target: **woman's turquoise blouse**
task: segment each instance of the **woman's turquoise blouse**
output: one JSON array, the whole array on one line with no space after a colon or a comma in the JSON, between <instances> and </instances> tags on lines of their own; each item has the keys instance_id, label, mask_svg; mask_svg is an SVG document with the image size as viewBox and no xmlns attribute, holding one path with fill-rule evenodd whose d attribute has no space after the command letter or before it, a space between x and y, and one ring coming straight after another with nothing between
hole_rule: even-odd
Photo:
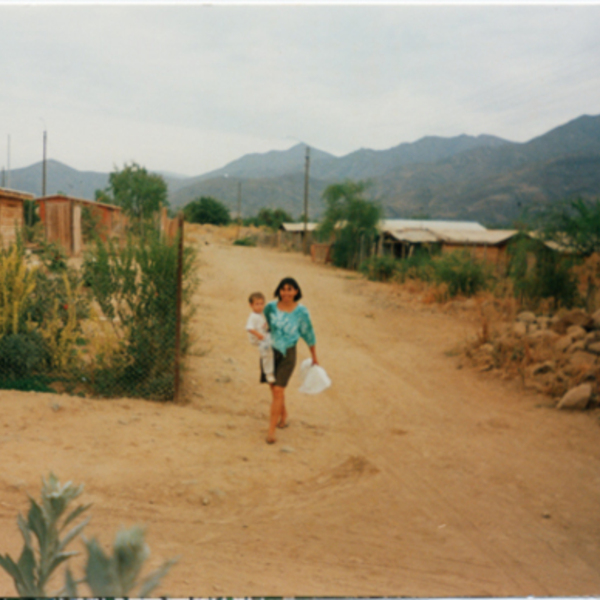
<instances>
[{"instance_id":1,"label":"woman's turquoise blouse","mask_svg":"<svg viewBox=\"0 0 600 600\"><path fill-rule=\"evenodd\" d=\"M285 355L288 348L295 346L301 336L310 348L315 345L316 340L308 309L304 306L299 304L292 312L287 312L279 310L277 306L279 301L275 300L270 302L265 306L264 315L270 328L272 342L272 346L280 352Z\"/></svg>"}]
</instances>

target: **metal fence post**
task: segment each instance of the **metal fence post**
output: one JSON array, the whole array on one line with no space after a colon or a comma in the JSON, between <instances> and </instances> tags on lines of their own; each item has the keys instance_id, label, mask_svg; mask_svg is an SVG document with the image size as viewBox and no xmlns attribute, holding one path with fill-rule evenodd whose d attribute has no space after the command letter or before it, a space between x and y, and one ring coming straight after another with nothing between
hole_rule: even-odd
<instances>
[{"instance_id":1,"label":"metal fence post","mask_svg":"<svg viewBox=\"0 0 600 600\"><path fill-rule=\"evenodd\" d=\"M182 305L182 286L183 264L183 249L184 227L184 220L182 212L178 213L178 247L176 293L175 351L174 370L174 400L178 400L179 390L180 368L181 327Z\"/></svg>"}]
</instances>

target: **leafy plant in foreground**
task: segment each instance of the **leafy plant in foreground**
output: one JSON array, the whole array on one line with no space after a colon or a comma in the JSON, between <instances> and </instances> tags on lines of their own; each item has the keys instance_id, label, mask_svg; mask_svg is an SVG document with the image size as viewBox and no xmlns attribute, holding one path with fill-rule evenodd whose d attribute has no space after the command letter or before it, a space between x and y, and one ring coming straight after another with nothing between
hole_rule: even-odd
<instances>
[{"instance_id":1,"label":"leafy plant in foreground","mask_svg":"<svg viewBox=\"0 0 600 600\"><path fill-rule=\"evenodd\" d=\"M0 566L13 578L18 594L27 597L46 596L46 586L50 577L59 565L78 552L66 552L66 547L83 529L89 521L89 517L68 531L61 539L61 535L67 526L88 509L90 505L78 506L62 519L67 507L82 491L82 486L75 487L69 482L61 486L55 475L51 474L47 481L43 480L41 505L30 497L30 508L26 520L19 514L17 523L24 540L24 546L17 563L8 555L4 556L0 555Z\"/></svg>"},{"instance_id":2,"label":"leafy plant in foreground","mask_svg":"<svg viewBox=\"0 0 600 600\"><path fill-rule=\"evenodd\" d=\"M19 514L17 523L24 540L24 546L17 563L8 555L0 555L0 565L12 578L19 595L23 597L47 597L46 587L50 578L60 565L79 553L65 549L80 534L89 522L89 517L80 522L64 534L65 529L87 510L92 505L80 505L67 514L67 509L71 502L81 494L84 485L74 486L69 481L62 486L56 477L51 473L47 480L43 480L40 505L30 497L30 507L26 520ZM69 567L65 572L65 586L53 595L78 596L78 585L85 583L91 591L91 595L99 597L116 596L127 597L133 589L138 588L137 597L145 597L157 586L177 560L170 560L141 580L139 578L143 565L149 555L149 550L144 540L144 530L137 525L128 530L121 530L116 536L111 557L105 554L96 540L84 540L87 553L84 578L76 581Z\"/></svg>"}]
</instances>

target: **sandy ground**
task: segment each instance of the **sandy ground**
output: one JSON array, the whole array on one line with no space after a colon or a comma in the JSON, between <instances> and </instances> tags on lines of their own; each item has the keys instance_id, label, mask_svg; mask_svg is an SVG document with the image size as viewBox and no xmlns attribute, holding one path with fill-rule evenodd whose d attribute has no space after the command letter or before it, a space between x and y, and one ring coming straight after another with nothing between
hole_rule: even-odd
<instances>
[{"instance_id":1,"label":"sandy ground","mask_svg":"<svg viewBox=\"0 0 600 600\"><path fill-rule=\"evenodd\" d=\"M313 595L344 596L587 595L600 593L600 455L598 415L591 413L562 413L551 408L548 399L523 391L517 382L500 381L459 365L449 351L474 331L469 319L410 302L389 285L366 282L353 273L313 264L304 256L265 249L236 247L202 235L197 239L201 262L193 354L188 357L183 392L185 403L164 405L131 399L104 401L56 395L1 391L0 552L17 555L22 546L15 515L27 508L26 492L38 498L41 477L51 470L63 480L86 483L82 501L95 503L87 533L108 546L120 525L145 524L152 551L151 568L173 555L181 559L155 594L172 596ZM291 427L280 432L275 446L265 444L270 397L268 387L258 385L258 356L244 336L248 293L259 288L270 296L281 276L297 277L315 325L319 358L333 380L333 388L318 396L301 395L297 371L286 394ZM15 595L11 579L0 571L0 595ZM306 346L299 343L299 360L309 356Z\"/></svg>"}]
</instances>

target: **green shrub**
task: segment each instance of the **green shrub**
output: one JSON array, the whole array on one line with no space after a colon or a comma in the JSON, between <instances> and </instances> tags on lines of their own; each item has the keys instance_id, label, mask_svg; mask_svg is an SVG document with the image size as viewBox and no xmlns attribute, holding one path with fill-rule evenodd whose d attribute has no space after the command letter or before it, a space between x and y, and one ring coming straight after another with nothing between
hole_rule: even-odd
<instances>
[{"instance_id":1,"label":"green shrub","mask_svg":"<svg viewBox=\"0 0 600 600\"><path fill-rule=\"evenodd\" d=\"M70 481L62 486L52 472L47 480L42 480L41 503L30 497L30 507L26 519L19 513L17 523L25 544L16 563L8 554L0 556L0 566L11 576L18 594L23 597L78 596L78 584L85 583L91 591L91 596L102 597L128 597L133 589L138 588L137 597L144 597L154 589L168 572L175 561L168 561L141 581L139 575L149 552L144 540L144 530L138 526L119 532L115 539L112 556L106 556L95 539L84 541L87 552L84 578L76 582L69 568L65 572L65 587L51 594L47 594L46 587L52 575L60 565L80 553L66 550L75 538L80 535L89 522L89 517L80 522L64 534L65 529L79 518L91 505L79 505L67 514L67 510L72 501L82 493L84 486L73 486Z\"/></svg>"},{"instance_id":2,"label":"green shrub","mask_svg":"<svg viewBox=\"0 0 600 600\"><path fill-rule=\"evenodd\" d=\"M231 221L231 217L229 209L224 203L212 197L206 197L202 196L188 203L183 209L186 221L193 223L221 225L228 225Z\"/></svg>"},{"instance_id":3,"label":"green shrub","mask_svg":"<svg viewBox=\"0 0 600 600\"><path fill-rule=\"evenodd\" d=\"M46 343L38 331L34 330L26 333L15 333L3 336L0 340L0 379L22 379L30 375L45 371L50 357Z\"/></svg>"},{"instance_id":4,"label":"green shrub","mask_svg":"<svg viewBox=\"0 0 600 600\"><path fill-rule=\"evenodd\" d=\"M417 249L412 256L402 259L398 261L398 277L403 283L407 279L418 279L427 282L432 282L435 278L435 271L433 265L432 258L429 252L423 249Z\"/></svg>"},{"instance_id":5,"label":"green shrub","mask_svg":"<svg viewBox=\"0 0 600 600\"><path fill-rule=\"evenodd\" d=\"M482 290L486 289L491 281L492 277L491 269L484 263L479 261L472 257L468 251L464 251L460 252L456 251L447 254L435 259L433 262L436 282L447 284L449 296L453 297L459 294L467 296L471 296Z\"/></svg>"},{"instance_id":6,"label":"green shrub","mask_svg":"<svg viewBox=\"0 0 600 600\"><path fill-rule=\"evenodd\" d=\"M67 270L67 258L66 253L62 246L56 243L43 241L41 244L42 250L40 257L42 263L49 272L61 272Z\"/></svg>"},{"instance_id":7,"label":"green shrub","mask_svg":"<svg viewBox=\"0 0 600 600\"><path fill-rule=\"evenodd\" d=\"M248 236L247 237L241 238L234 241L233 244L239 246L255 247L257 244L255 237Z\"/></svg>"},{"instance_id":8,"label":"green shrub","mask_svg":"<svg viewBox=\"0 0 600 600\"><path fill-rule=\"evenodd\" d=\"M552 299L555 309L560 306L571 307L580 301L576 277L572 269L575 261L533 240L522 240L509 247L509 276L512 280L515 293L523 303L535 308L542 299Z\"/></svg>"},{"instance_id":9,"label":"green shrub","mask_svg":"<svg viewBox=\"0 0 600 600\"><path fill-rule=\"evenodd\" d=\"M65 325L68 321L70 308L74 308L78 323L90 316L90 304L88 296L80 291L83 281L80 272L73 268L67 268L59 273L49 272L44 269L38 269L35 273L35 287L31 295L26 317L37 325L42 325L48 318L57 304L57 314Z\"/></svg>"},{"instance_id":10,"label":"green shrub","mask_svg":"<svg viewBox=\"0 0 600 600\"><path fill-rule=\"evenodd\" d=\"M375 281L390 281L398 269L398 262L394 257L388 256L374 256L362 262L359 268L360 272L370 280Z\"/></svg>"},{"instance_id":11,"label":"green shrub","mask_svg":"<svg viewBox=\"0 0 600 600\"><path fill-rule=\"evenodd\" d=\"M84 267L85 278L105 317L113 323L121 342L118 350L109 359L99 358L91 378L96 392L108 396L126 394L161 400L172 399L175 385L174 377L178 246L167 242L155 231L147 231L143 237L130 237L123 247L97 240L95 253L86 255ZM184 249L182 301L186 309L183 315L181 338L181 351L185 352L189 339L187 324L192 312L190 302L196 282L193 272L195 254L192 249Z\"/></svg>"}]
</instances>

